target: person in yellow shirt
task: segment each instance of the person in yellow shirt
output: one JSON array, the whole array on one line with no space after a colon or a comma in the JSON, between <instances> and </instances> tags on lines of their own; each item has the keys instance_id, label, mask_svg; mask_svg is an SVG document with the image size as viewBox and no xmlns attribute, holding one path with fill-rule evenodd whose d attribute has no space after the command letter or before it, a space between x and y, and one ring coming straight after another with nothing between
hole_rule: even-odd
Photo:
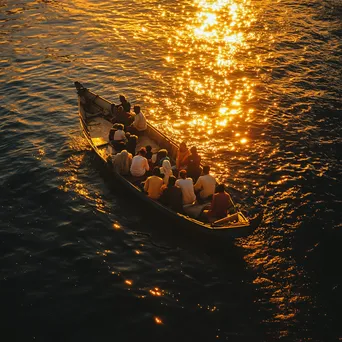
<instances>
[{"instance_id":1,"label":"person in yellow shirt","mask_svg":"<svg viewBox=\"0 0 342 342\"><path fill-rule=\"evenodd\" d=\"M162 178L160 178L160 172L159 167L155 167L153 170L152 175L146 179L144 186L144 191L147 192L148 197L155 200L159 199L161 195L161 188L163 184L164 183Z\"/></svg>"}]
</instances>

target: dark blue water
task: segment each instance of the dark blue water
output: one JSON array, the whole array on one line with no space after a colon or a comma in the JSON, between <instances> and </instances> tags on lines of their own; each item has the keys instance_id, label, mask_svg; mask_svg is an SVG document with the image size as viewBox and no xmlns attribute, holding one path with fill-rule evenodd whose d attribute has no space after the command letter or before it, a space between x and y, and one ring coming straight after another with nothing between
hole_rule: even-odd
<instances>
[{"instance_id":1,"label":"dark blue water","mask_svg":"<svg viewBox=\"0 0 342 342\"><path fill-rule=\"evenodd\" d=\"M75 0L69 3L50 0L0 1L0 244L2 329L3 339L10 341L96 341L100 340L229 341L336 341L342 338L341 223L341 50L341 2L336 0L278 1L229 0L213 1L115 1ZM73 83L77 80L108 99L116 100L119 93L125 93L132 103L140 103L150 121L166 134L197 146L205 162L210 163L217 179L228 185L235 200L242 208L252 214L264 207L265 221L252 236L232 242L205 237L174 225L131 198L115 182L81 136L77 116L77 101Z\"/></svg>"}]
</instances>

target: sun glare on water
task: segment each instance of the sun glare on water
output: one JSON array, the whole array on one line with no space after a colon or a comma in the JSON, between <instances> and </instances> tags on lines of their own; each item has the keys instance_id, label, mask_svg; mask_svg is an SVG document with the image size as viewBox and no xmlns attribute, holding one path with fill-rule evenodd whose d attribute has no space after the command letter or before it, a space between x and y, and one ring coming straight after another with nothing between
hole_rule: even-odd
<instances>
[{"instance_id":1,"label":"sun glare on water","mask_svg":"<svg viewBox=\"0 0 342 342\"><path fill-rule=\"evenodd\" d=\"M173 122L174 132L171 127L167 127L171 134L177 135L179 131L189 130L189 134L201 144L210 133L228 132L230 136L235 137L233 132L240 131L246 132L254 110L250 102L254 97L254 85L253 80L248 78L245 72L246 68L245 59L249 54L249 40L253 34L248 29L255 20L251 7L250 0L241 1L225 0L210 1L194 0L192 7L193 11L188 13L189 17L186 24L178 30L175 36L169 38L170 48L165 60L178 68L172 84L175 94L179 94L179 108L174 102L171 104L173 113L178 113L180 119ZM246 138L236 140L240 147L247 142ZM184 112L186 105L189 110Z\"/></svg>"}]
</instances>

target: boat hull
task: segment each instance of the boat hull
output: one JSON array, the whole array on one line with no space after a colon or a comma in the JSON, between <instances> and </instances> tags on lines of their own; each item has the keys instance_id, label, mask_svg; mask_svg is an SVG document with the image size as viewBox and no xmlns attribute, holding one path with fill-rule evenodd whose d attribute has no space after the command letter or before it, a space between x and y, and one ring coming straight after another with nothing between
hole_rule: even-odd
<instances>
[{"instance_id":1,"label":"boat hull","mask_svg":"<svg viewBox=\"0 0 342 342\"><path fill-rule=\"evenodd\" d=\"M104 138L93 137L89 128L89 124L94 117L88 118L87 113L84 109L81 100L81 96L91 100L96 112L97 107L102 110L102 114L110 112L111 104L110 102L86 89L80 83L75 82L78 95L79 119L81 128L84 136L94 151L103 162L113 176L116 182L118 183L133 196L142 201L152 209L156 210L162 215L168 218L176 224L188 229L213 236L221 236L231 238L237 238L250 235L258 227L262 220L262 211L253 219L246 219L241 223L237 223L220 227L216 227L185 215L175 212L158 202L147 197L145 193L138 187L133 184L123 176L113 170L111 163L107 159L104 149L108 143ZM166 148L169 152L170 157L175 160L178 148L177 144L156 129L148 123L147 135L152 139L156 141L161 148Z\"/></svg>"}]
</instances>

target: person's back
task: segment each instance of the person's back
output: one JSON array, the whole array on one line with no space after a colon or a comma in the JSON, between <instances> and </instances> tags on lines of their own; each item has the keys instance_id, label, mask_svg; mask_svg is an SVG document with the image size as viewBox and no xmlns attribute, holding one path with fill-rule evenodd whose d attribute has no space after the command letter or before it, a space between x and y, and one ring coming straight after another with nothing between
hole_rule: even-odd
<instances>
[{"instance_id":1,"label":"person's back","mask_svg":"<svg viewBox=\"0 0 342 342\"><path fill-rule=\"evenodd\" d=\"M126 113L129 113L131 109L131 105L126 99L124 95L121 95L119 96L120 104L123 108Z\"/></svg>"},{"instance_id":2,"label":"person's back","mask_svg":"<svg viewBox=\"0 0 342 342\"><path fill-rule=\"evenodd\" d=\"M136 149L138 137L135 135L130 135L126 144L126 148L128 152L135 156L136 152Z\"/></svg>"},{"instance_id":3,"label":"person's back","mask_svg":"<svg viewBox=\"0 0 342 342\"><path fill-rule=\"evenodd\" d=\"M181 170L180 172L180 176L181 178L177 180L175 185L181 188L182 192L183 202L184 205L193 203L196 199L195 193L194 192L193 181L191 178L187 178L187 171L185 170Z\"/></svg>"},{"instance_id":4,"label":"person's back","mask_svg":"<svg viewBox=\"0 0 342 342\"><path fill-rule=\"evenodd\" d=\"M143 113L141 112L140 107L141 106L135 105L134 108L134 112L136 113L133 124L134 128L138 131L143 131L147 129L147 124L146 119Z\"/></svg>"},{"instance_id":5,"label":"person's back","mask_svg":"<svg viewBox=\"0 0 342 342\"><path fill-rule=\"evenodd\" d=\"M149 198L154 199L156 199L155 200L159 198L161 194L161 188L163 184L163 180L158 176L160 175L158 166L153 169L153 175L147 178L144 185L144 189L147 193Z\"/></svg>"},{"instance_id":6,"label":"person's back","mask_svg":"<svg viewBox=\"0 0 342 342\"><path fill-rule=\"evenodd\" d=\"M200 190L200 198L204 200L211 196L215 194L216 181L214 177L209 174L210 170L210 167L206 165L206 166L203 167L203 175L199 177L194 187L195 190Z\"/></svg>"},{"instance_id":7,"label":"person's back","mask_svg":"<svg viewBox=\"0 0 342 342\"><path fill-rule=\"evenodd\" d=\"M201 169L200 165L201 161L201 156L197 153L197 149L194 145L190 150L191 154L190 155L187 159L187 172L189 177L193 178L194 181L198 181L197 180L201 173Z\"/></svg>"},{"instance_id":8,"label":"person's back","mask_svg":"<svg viewBox=\"0 0 342 342\"><path fill-rule=\"evenodd\" d=\"M170 158L168 156L168 151L165 149L160 149L157 153L155 164L157 166L162 167L162 164L164 160L166 160L170 161Z\"/></svg>"},{"instance_id":9,"label":"person's back","mask_svg":"<svg viewBox=\"0 0 342 342\"><path fill-rule=\"evenodd\" d=\"M180 145L179 149L177 152L176 162L176 166L177 170L186 169L187 167L188 157L190 156L190 152L188 148L187 147L185 142L182 142Z\"/></svg>"},{"instance_id":10,"label":"person's back","mask_svg":"<svg viewBox=\"0 0 342 342\"><path fill-rule=\"evenodd\" d=\"M115 120L116 122L124 125L124 127L126 127L131 123L130 119L130 115L126 112L122 106L119 106L117 110L117 112Z\"/></svg>"},{"instance_id":11,"label":"person's back","mask_svg":"<svg viewBox=\"0 0 342 342\"><path fill-rule=\"evenodd\" d=\"M137 177L141 177L145 175L146 171L150 170L149 169L149 167L147 159L145 157L146 153L146 149L145 148L141 148L138 155L134 156L132 160L132 163L130 169L131 175Z\"/></svg>"},{"instance_id":12,"label":"person's back","mask_svg":"<svg viewBox=\"0 0 342 342\"><path fill-rule=\"evenodd\" d=\"M125 133L123 129L124 129L124 125L122 124L118 124L117 127L117 129L114 133L113 139L111 140L118 141L122 141L120 140L126 141L126 137Z\"/></svg>"},{"instance_id":13,"label":"person's back","mask_svg":"<svg viewBox=\"0 0 342 342\"><path fill-rule=\"evenodd\" d=\"M113 167L114 171L115 171L122 175L128 175L129 173L132 160L132 155L125 150L124 150L119 153L118 153L113 161Z\"/></svg>"},{"instance_id":14,"label":"person's back","mask_svg":"<svg viewBox=\"0 0 342 342\"><path fill-rule=\"evenodd\" d=\"M219 219L224 217L228 215L228 210L234 207L234 205L230 196L227 192L224 191L224 187L223 184L219 184L217 188L218 193L214 194L209 213L209 215Z\"/></svg>"},{"instance_id":15,"label":"person's back","mask_svg":"<svg viewBox=\"0 0 342 342\"><path fill-rule=\"evenodd\" d=\"M173 173L171 165L169 161L170 160L168 160L164 158L162 165L160 168L160 171L165 185L166 184L167 186L169 179L169 177L173 175Z\"/></svg>"},{"instance_id":16,"label":"person's back","mask_svg":"<svg viewBox=\"0 0 342 342\"><path fill-rule=\"evenodd\" d=\"M182 213L183 212L182 199L182 190L177 186L175 186L176 181L176 177L172 176L170 176L168 186L163 188L162 194L160 198L160 202L174 211Z\"/></svg>"}]
</instances>

